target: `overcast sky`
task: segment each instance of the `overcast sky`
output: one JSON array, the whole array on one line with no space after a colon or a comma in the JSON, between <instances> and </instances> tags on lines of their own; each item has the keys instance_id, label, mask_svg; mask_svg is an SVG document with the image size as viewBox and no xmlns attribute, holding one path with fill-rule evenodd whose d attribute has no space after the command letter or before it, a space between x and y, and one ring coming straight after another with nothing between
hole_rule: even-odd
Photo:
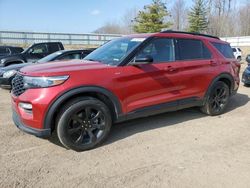
<instances>
[{"instance_id":1,"label":"overcast sky","mask_svg":"<svg viewBox=\"0 0 250 188\"><path fill-rule=\"evenodd\" d=\"M118 21L124 15L127 10L135 8L142 9L144 5L151 3L151 0L0 0L0 30L27 31L54 32L86 33L94 31L109 21ZM192 0L187 0L187 6L191 6ZM173 0L167 0L167 2L172 3L175 1ZM242 3L247 0L239 0Z\"/></svg>"}]
</instances>

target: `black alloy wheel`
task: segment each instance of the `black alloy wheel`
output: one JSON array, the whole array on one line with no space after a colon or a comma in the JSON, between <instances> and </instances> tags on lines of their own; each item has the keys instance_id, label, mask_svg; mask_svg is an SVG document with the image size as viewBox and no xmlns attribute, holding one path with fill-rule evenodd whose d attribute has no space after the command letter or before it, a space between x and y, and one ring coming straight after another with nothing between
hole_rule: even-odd
<instances>
[{"instance_id":1,"label":"black alloy wheel","mask_svg":"<svg viewBox=\"0 0 250 188\"><path fill-rule=\"evenodd\" d=\"M57 134L60 141L65 147L78 151L82 151L91 149L102 143L105 139L109 133L112 123L110 112L107 106L102 102L97 99L93 98L89 98L83 97L85 98L78 98L72 101L65 106L62 110L58 118L57 129Z\"/></svg>"}]
</instances>

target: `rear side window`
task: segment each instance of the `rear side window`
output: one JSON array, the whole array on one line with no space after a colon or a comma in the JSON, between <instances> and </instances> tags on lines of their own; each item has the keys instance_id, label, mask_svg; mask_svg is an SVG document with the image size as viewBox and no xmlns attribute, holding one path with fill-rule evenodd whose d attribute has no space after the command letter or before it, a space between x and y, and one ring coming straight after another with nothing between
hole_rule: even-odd
<instances>
[{"instance_id":1,"label":"rear side window","mask_svg":"<svg viewBox=\"0 0 250 188\"><path fill-rule=\"evenodd\" d=\"M241 52L241 49L239 47L238 50L239 51Z\"/></svg>"},{"instance_id":2,"label":"rear side window","mask_svg":"<svg viewBox=\"0 0 250 188\"><path fill-rule=\"evenodd\" d=\"M208 49L203 43L202 41L194 39L177 39L178 51L178 60L192 60L205 59L209 59L212 57L211 53Z\"/></svg>"},{"instance_id":3,"label":"rear side window","mask_svg":"<svg viewBox=\"0 0 250 188\"><path fill-rule=\"evenodd\" d=\"M61 50L60 45L55 43L56 44L50 43L52 44L48 44L50 53L51 53Z\"/></svg>"},{"instance_id":4,"label":"rear side window","mask_svg":"<svg viewBox=\"0 0 250 188\"><path fill-rule=\"evenodd\" d=\"M233 51L230 45L229 44L225 44L221 43L212 42L212 45L226 58L235 58L233 54Z\"/></svg>"}]
</instances>

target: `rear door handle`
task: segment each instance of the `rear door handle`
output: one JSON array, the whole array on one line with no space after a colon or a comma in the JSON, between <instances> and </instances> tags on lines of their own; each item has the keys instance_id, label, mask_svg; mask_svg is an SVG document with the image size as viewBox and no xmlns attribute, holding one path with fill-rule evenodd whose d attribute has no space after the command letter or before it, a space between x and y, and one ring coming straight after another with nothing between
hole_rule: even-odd
<instances>
[{"instance_id":1,"label":"rear door handle","mask_svg":"<svg viewBox=\"0 0 250 188\"><path fill-rule=\"evenodd\" d=\"M211 60L210 63L211 66L216 66L217 64L217 62L213 60Z\"/></svg>"}]
</instances>

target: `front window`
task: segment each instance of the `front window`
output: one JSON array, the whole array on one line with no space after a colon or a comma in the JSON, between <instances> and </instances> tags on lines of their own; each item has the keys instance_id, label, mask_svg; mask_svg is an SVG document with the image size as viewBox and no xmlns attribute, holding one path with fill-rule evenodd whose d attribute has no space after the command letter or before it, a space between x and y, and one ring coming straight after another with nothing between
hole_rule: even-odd
<instances>
[{"instance_id":1,"label":"front window","mask_svg":"<svg viewBox=\"0 0 250 188\"><path fill-rule=\"evenodd\" d=\"M48 50L46 45L44 44L40 44L33 46L30 50L29 52L33 54L41 54L48 53Z\"/></svg>"},{"instance_id":2,"label":"front window","mask_svg":"<svg viewBox=\"0 0 250 188\"><path fill-rule=\"evenodd\" d=\"M59 52L55 52L37 61L39 63L45 63L50 61L54 61L55 58L62 54L62 51L57 51Z\"/></svg>"},{"instance_id":3,"label":"front window","mask_svg":"<svg viewBox=\"0 0 250 188\"><path fill-rule=\"evenodd\" d=\"M170 62L175 61L175 50L174 43L173 39L169 38L157 38L152 41L143 49L136 55L135 59L140 58L150 57L153 59L153 63L155 63Z\"/></svg>"},{"instance_id":4,"label":"front window","mask_svg":"<svg viewBox=\"0 0 250 188\"><path fill-rule=\"evenodd\" d=\"M10 50L7 48L0 48L0 54L1 56L5 55L9 55L10 54Z\"/></svg>"},{"instance_id":5,"label":"front window","mask_svg":"<svg viewBox=\"0 0 250 188\"><path fill-rule=\"evenodd\" d=\"M135 49L138 45L142 43L146 38L129 38L125 37L127 38L122 38L116 39L107 43L88 55L83 59L91 61L96 61L107 64L112 65L119 65L126 56Z\"/></svg>"}]
</instances>

